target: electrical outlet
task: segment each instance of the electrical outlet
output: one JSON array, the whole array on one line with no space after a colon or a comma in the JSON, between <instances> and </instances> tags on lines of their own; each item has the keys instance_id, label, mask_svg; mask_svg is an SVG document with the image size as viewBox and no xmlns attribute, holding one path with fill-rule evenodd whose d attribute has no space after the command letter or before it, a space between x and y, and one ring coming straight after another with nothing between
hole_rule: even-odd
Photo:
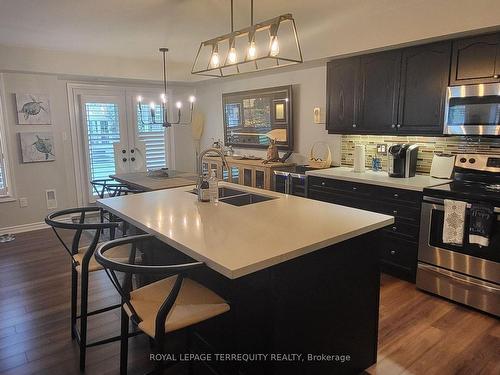
<instances>
[{"instance_id":1,"label":"electrical outlet","mask_svg":"<svg viewBox=\"0 0 500 375\"><path fill-rule=\"evenodd\" d=\"M387 150L387 145L385 144L377 144L377 153L382 154L386 154Z\"/></svg>"},{"instance_id":2,"label":"electrical outlet","mask_svg":"<svg viewBox=\"0 0 500 375\"><path fill-rule=\"evenodd\" d=\"M28 206L28 199L25 197L21 197L23 198L19 198L19 206L22 208L24 208Z\"/></svg>"}]
</instances>

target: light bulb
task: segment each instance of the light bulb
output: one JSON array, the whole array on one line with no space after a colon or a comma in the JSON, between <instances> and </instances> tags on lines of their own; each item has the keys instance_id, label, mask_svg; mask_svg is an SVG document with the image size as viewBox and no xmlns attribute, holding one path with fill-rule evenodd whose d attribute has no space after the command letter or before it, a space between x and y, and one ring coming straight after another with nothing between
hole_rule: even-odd
<instances>
[{"instance_id":1,"label":"light bulb","mask_svg":"<svg viewBox=\"0 0 500 375\"><path fill-rule=\"evenodd\" d=\"M219 57L219 56L218 52L214 51L211 58L211 63L212 67L218 67L220 62Z\"/></svg>"},{"instance_id":2,"label":"light bulb","mask_svg":"<svg viewBox=\"0 0 500 375\"><path fill-rule=\"evenodd\" d=\"M255 41L251 41L248 50L248 55L251 59L255 58L257 50L256 52L256 50Z\"/></svg>"},{"instance_id":3,"label":"light bulb","mask_svg":"<svg viewBox=\"0 0 500 375\"><path fill-rule=\"evenodd\" d=\"M231 47L231 48L228 54L228 59L231 64L233 64L237 62L237 55L235 47Z\"/></svg>"},{"instance_id":4,"label":"light bulb","mask_svg":"<svg viewBox=\"0 0 500 375\"><path fill-rule=\"evenodd\" d=\"M176 101L176 106L179 110L182 106L182 102L178 101L177 103Z\"/></svg>"},{"instance_id":5,"label":"light bulb","mask_svg":"<svg viewBox=\"0 0 500 375\"><path fill-rule=\"evenodd\" d=\"M154 102L150 102L150 107L153 111L155 108L155 103Z\"/></svg>"},{"instance_id":6,"label":"light bulb","mask_svg":"<svg viewBox=\"0 0 500 375\"><path fill-rule=\"evenodd\" d=\"M196 100L195 96L192 96L192 94L189 98L189 102L192 103L194 103Z\"/></svg>"},{"instance_id":7,"label":"light bulb","mask_svg":"<svg viewBox=\"0 0 500 375\"><path fill-rule=\"evenodd\" d=\"M167 98L165 94L166 93L162 93L161 95L161 99L164 104L167 102Z\"/></svg>"},{"instance_id":8,"label":"light bulb","mask_svg":"<svg viewBox=\"0 0 500 375\"><path fill-rule=\"evenodd\" d=\"M142 96L138 95L140 96L137 96L137 100L139 103L142 102Z\"/></svg>"},{"instance_id":9,"label":"light bulb","mask_svg":"<svg viewBox=\"0 0 500 375\"><path fill-rule=\"evenodd\" d=\"M273 36L271 39L270 55L273 56L277 56L279 53L279 45L278 38L277 36Z\"/></svg>"}]
</instances>

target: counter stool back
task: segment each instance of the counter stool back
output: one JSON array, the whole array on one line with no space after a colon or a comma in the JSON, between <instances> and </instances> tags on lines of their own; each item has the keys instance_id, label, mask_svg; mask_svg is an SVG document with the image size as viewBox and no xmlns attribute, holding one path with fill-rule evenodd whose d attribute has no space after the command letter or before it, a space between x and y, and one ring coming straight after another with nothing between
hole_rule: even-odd
<instances>
[{"instance_id":1,"label":"counter stool back","mask_svg":"<svg viewBox=\"0 0 500 375\"><path fill-rule=\"evenodd\" d=\"M230 310L226 301L210 290L187 277L187 272L204 265L204 263L195 261L187 263L170 265L145 265L136 263L136 253L139 247L145 248L155 237L147 234L113 240L100 245L95 253L96 259L104 268L114 286L122 297L121 328L120 374L127 374L128 340L129 320L152 339L156 354L163 353L167 333L182 329L187 329L189 343L189 327ZM165 277L160 280L133 290L132 278L134 274L156 275ZM127 262L110 258L108 254L114 247L131 244L129 257ZM155 373L161 373L165 367L163 361L156 361L155 366Z\"/></svg>"},{"instance_id":2,"label":"counter stool back","mask_svg":"<svg viewBox=\"0 0 500 375\"><path fill-rule=\"evenodd\" d=\"M93 311L88 312L88 291L89 273L104 269L94 258L94 253L105 230L108 230L110 240L114 239L116 231L121 222L104 221L103 210L97 207L82 207L57 211L50 214L45 218L45 222L50 226L70 257L71 261L71 333L72 339L76 339L80 348L80 367L83 371L85 366L86 348L92 346L118 340L119 336L87 344L87 322L88 316L97 314L120 307L120 303ZM71 244L67 244L59 232L65 230L73 232ZM78 283L79 274L81 279L80 316L77 313ZM82 237L86 232L90 233L90 243L82 245ZM77 327L77 319L80 319L80 331Z\"/></svg>"}]
</instances>

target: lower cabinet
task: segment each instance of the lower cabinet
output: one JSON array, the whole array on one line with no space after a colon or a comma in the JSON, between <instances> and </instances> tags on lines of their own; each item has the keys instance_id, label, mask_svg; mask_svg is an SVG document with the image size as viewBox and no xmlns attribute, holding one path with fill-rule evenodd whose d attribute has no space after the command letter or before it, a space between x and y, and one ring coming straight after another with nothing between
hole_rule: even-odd
<instances>
[{"instance_id":1,"label":"lower cabinet","mask_svg":"<svg viewBox=\"0 0 500 375\"><path fill-rule=\"evenodd\" d=\"M380 262L382 271L415 283L417 262L421 196L421 192L384 187L361 183L357 183L333 179L308 176L308 198L395 216L395 224L382 229L380 252Z\"/></svg>"}]
</instances>

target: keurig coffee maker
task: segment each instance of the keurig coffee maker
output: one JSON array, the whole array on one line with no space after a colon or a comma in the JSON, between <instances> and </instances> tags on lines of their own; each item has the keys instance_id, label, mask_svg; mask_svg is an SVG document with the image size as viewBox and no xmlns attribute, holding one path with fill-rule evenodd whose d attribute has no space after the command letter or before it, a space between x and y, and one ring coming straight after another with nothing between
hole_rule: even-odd
<instances>
[{"instance_id":1,"label":"keurig coffee maker","mask_svg":"<svg viewBox=\"0 0 500 375\"><path fill-rule=\"evenodd\" d=\"M400 178L411 177L415 176L416 170L418 149L418 145L404 144L396 144L389 147L388 152L388 173L390 177L395 177Z\"/></svg>"}]
</instances>

